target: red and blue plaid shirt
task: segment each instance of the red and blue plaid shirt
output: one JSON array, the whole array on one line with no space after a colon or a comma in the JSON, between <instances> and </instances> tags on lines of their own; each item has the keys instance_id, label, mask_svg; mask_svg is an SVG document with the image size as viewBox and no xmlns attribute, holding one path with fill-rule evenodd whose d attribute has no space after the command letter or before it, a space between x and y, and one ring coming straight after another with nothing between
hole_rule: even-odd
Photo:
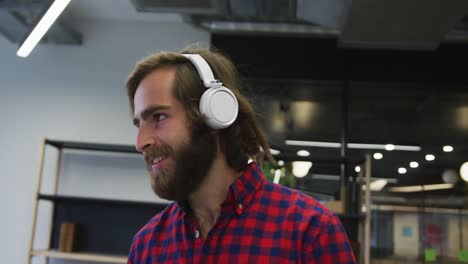
<instances>
[{"instance_id":1,"label":"red and blue plaid shirt","mask_svg":"<svg viewBox=\"0 0 468 264\"><path fill-rule=\"evenodd\" d=\"M355 258L343 226L337 216L314 199L292 189L267 181L256 163L252 162L244 173L231 185L226 199L221 206L221 213L216 223L204 239L200 233L199 228L191 216L187 207L180 203L174 202L154 217L134 236L128 258L128 264L173 263L288 263L355 263Z\"/></svg>"}]
</instances>

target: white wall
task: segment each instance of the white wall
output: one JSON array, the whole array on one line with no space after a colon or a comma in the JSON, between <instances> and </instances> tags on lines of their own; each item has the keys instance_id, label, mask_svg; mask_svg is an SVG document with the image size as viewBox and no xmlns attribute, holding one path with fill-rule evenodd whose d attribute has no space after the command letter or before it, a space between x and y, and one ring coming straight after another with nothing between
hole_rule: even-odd
<instances>
[{"instance_id":1,"label":"white wall","mask_svg":"<svg viewBox=\"0 0 468 264\"><path fill-rule=\"evenodd\" d=\"M151 52L178 49L195 42L201 42L205 47L209 45L209 34L178 22L168 23L84 21L75 24L84 35L84 45L77 47L48 45L37 47L26 60L15 56L17 46L0 37L0 119L2 124L0 130L0 165L2 172L2 181L0 195L1 214L0 221L0 253L3 263L27 263L27 255L33 207L33 195L36 185L36 172L39 160L39 146L43 137L62 140L68 140L126 144L134 144L135 130L131 124L124 87L125 80L137 60ZM77 193L83 190L101 191L105 194L128 193L128 184L134 181L120 178L115 182L114 173L105 173L101 181L111 183L107 189L101 184L98 188L92 189L86 180L83 184L76 180L81 172L85 173L89 171L84 165L75 170L68 166L70 176L68 182ZM144 189L144 195L128 195L127 198L148 199L148 189ZM131 188L138 188L146 185L139 183ZM66 189L67 182L61 184L62 189ZM139 164L135 159L128 164ZM143 182L146 178L139 176Z\"/></svg>"}]
</instances>

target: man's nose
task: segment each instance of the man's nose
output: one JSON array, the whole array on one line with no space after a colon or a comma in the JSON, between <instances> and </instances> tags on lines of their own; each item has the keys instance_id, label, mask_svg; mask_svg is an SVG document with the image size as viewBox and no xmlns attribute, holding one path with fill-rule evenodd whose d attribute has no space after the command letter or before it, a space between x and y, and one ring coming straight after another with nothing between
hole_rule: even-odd
<instances>
[{"instance_id":1,"label":"man's nose","mask_svg":"<svg viewBox=\"0 0 468 264\"><path fill-rule=\"evenodd\" d=\"M143 125L139 127L138 132L136 146L137 151L141 153L142 153L150 146L154 144L154 140L150 129L148 128L150 127L144 126Z\"/></svg>"}]
</instances>

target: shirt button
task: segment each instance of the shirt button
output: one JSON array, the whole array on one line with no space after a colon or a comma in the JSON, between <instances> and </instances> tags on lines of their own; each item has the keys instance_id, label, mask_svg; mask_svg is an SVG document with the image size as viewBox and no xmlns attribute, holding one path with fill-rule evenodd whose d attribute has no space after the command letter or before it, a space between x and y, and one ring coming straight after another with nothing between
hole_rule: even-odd
<instances>
[{"instance_id":1,"label":"shirt button","mask_svg":"<svg viewBox=\"0 0 468 264\"><path fill-rule=\"evenodd\" d=\"M199 234L199 230L195 230L195 238L199 238L200 232Z\"/></svg>"},{"instance_id":2,"label":"shirt button","mask_svg":"<svg viewBox=\"0 0 468 264\"><path fill-rule=\"evenodd\" d=\"M240 202L237 207L238 207L239 210L242 210L243 208L243 206Z\"/></svg>"}]
</instances>

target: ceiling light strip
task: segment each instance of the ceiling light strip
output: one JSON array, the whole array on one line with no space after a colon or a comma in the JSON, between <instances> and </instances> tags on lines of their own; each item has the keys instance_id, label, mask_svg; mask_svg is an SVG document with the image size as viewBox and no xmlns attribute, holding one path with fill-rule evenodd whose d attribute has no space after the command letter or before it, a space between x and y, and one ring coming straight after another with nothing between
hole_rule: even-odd
<instances>
[{"instance_id":1,"label":"ceiling light strip","mask_svg":"<svg viewBox=\"0 0 468 264\"><path fill-rule=\"evenodd\" d=\"M17 51L17 55L20 57L27 57L34 48L39 42L60 15L70 2L72 0L55 0L25 40Z\"/></svg>"},{"instance_id":2,"label":"ceiling light strip","mask_svg":"<svg viewBox=\"0 0 468 264\"><path fill-rule=\"evenodd\" d=\"M312 147L335 148L340 148L342 143L330 142L308 141L290 140L285 140L285 145L301 146ZM376 144L354 143L348 143L348 148L353 149L368 149L385 150L386 144ZM421 146L398 145L394 145L395 150L406 151L421 151Z\"/></svg>"},{"instance_id":3,"label":"ceiling light strip","mask_svg":"<svg viewBox=\"0 0 468 264\"><path fill-rule=\"evenodd\" d=\"M419 212L424 211L422 212L442 213L446 214L449 213L453 213L457 214L462 213L465 215L468 215L468 210L464 209L460 210L460 209L445 208L433 207L434 208L426 207L422 207L424 208L412 206L390 205L375 204L373 205L372 206L372 210L384 211L405 212Z\"/></svg>"},{"instance_id":4,"label":"ceiling light strip","mask_svg":"<svg viewBox=\"0 0 468 264\"><path fill-rule=\"evenodd\" d=\"M334 148L340 148L342 144L338 143L330 142L325 142L307 141L290 140L286 140L285 143L287 145L303 146L310 147L315 147Z\"/></svg>"},{"instance_id":5,"label":"ceiling light strip","mask_svg":"<svg viewBox=\"0 0 468 264\"><path fill-rule=\"evenodd\" d=\"M312 174L312 179L321 180L329 180L336 181L340 180L341 176L339 175L321 174ZM388 182L389 183L398 183L398 179L396 178L379 178L371 177L371 181L384 180Z\"/></svg>"},{"instance_id":6,"label":"ceiling light strip","mask_svg":"<svg viewBox=\"0 0 468 264\"><path fill-rule=\"evenodd\" d=\"M384 179L378 179L380 180L376 180L370 183L370 190L373 191L380 191L387 185L388 181ZM366 189L366 185L362 185L362 190L365 191Z\"/></svg>"},{"instance_id":7,"label":"ceiling light strip","mask_svg":"<svg viewBox=\"0 0 468 264\"><path fill-rule=\"evenodd\" d=\"M450 189L454 187L454 184L445 183L443 184L439 184L423 185L405 186L388 188L392 192L417 192L426 191L437 190Z\"/></svg>"}]
</instances>

